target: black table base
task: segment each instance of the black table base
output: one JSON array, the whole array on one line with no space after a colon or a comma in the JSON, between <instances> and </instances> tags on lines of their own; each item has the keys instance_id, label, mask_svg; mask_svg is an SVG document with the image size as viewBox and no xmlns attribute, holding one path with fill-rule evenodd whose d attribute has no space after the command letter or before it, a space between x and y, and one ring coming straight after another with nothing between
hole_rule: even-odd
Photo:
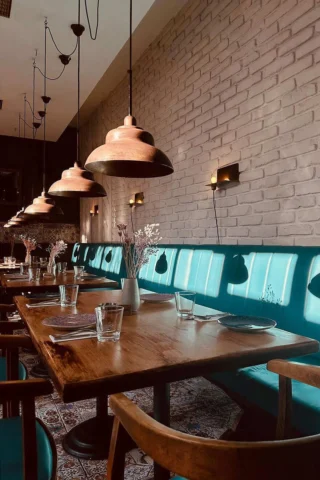
<instances>
[{"instance_id":1,"label":"black table base","mask_svg":"<svg viewBox=\"0 0 320 480\"><path fill-rule=\"evenodd\" d=\"M113 422L113 417L108 415L108 397L99 397L97 400L97 416L83 422L72 429L63 439L63 447L65 451L74 456L79 458L91 460L100 460L108 458L109 448L111 437Z\"/></svg>"}]
</instances>

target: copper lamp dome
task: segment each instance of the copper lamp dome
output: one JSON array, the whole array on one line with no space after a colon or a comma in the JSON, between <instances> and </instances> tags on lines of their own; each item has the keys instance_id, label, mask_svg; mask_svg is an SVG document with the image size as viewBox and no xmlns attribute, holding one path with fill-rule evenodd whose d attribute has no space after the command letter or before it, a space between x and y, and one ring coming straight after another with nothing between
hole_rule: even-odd
<instances>
[{"instance_id":1,"label":"copper lamp dome","mask_svg":"<svg viewBox=\"0 0 320 480\"><path fill-rule=\"evenodd\" d=\"M148 132L136 126L136 119L129 114L124 120L124 125L108 132L105 144L95 149L88 157L85 167L91 171L105 174L109 176L113 176L133 178L147 178L165 176L173 173L173 167L167 156L160 150L155 147L153 136Z\"/></svg>"},{"instance_id":2,"label":"copper lamp dome","mask_svg":"<svg viewBox=\"0 0 320 480\"><path fill-rule=\"evenodd\" d=\"M50 195L57 196L78 198L87 197L102 197L106 196L106 192L103 186L93 180L93 176L90 172L83 169L76 162L73 167L66 170L62 173L62 178L53 184L50 188L48 192Z\"/></svg>"},{"instance_id":3,"label":"copper lamp dome","mask_svg":"<svg viewBox=\"0 0 320 480\"><path fill-rule=\"evenodd\" d=\"M39 216L43 215L47 216L48 215L62 215L63 213L61 209L55 205L54 200L46 196L44 190L41 195L33 200L32 204L25 209L24 213L28 215L39 215Z\"/></svg>"},{"instance_id":4,"label":"copper lamp dome","mask_svg":"<svg viewBox=\"0 0 320 480\"><path fill-rule=\"evenodd\" d=\"M105 144L95 149L89 156L84 167L91 171L105 174L109 176L136 178L148 178L165 176L173 173L174 169L168 157L160 150L155 147L153 136L149 133L141 128L136 126L136 121L132 113L132 21L132 0L130 0L129 33L129 100L128 116L124 118L124 125L112 130L107 134Z\"/></svg>"}]
</instances>

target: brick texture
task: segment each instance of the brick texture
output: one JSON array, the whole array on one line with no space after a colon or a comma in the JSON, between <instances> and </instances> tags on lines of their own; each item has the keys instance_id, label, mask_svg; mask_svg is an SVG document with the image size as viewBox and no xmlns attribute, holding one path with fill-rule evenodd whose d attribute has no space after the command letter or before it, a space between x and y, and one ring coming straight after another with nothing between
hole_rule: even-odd
<instances>
[{"instance_id":1,"label":"brick texture","mask_svg":"<svg viewBox=\"0 0 320 480\"><path fill-rule=\"evenodd\" d=\"M320 0L190 0L148 48L134 66L134 86L133 105L137 124L153 134L156 144L172 161L175 171L172 176L152 179L120 179L96 175L108 190L108 199L81 200L81 227L82 241L118 241L116 223L123 222L131 225L129 199L137 192L144 191L145 205L132 210L134 226L139 228L148 223L159 223L164 243L216 243L217 239L211 189L206 186L216 168L238 161L240 165L240 185L215 192L221 243L304 245L320 245L320 154L319 150L320 116ZM81 131L81 149L83 162L94 148L104 143L107 131L122 124L127 110L127 79L125 78L93 114ZM89 210L93 203L99 203L99 216L90 219Z\"/></svg>"}]
</instances>

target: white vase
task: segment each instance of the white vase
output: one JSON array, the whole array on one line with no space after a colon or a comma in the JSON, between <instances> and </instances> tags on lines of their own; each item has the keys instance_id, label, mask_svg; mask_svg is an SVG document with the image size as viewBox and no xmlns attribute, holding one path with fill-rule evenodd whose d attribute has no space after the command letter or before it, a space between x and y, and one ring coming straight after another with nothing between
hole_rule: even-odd
<instances>
[{"instance_id":1,"label":"white vase","mask_svg":"<svg viewBox=\"0 0 320 480\"><path fill-rule=\"evenodd\" d=\"M131 307L132 312L137 312L140 306L140 294L137 279L124 279L123 281L122 294L122 304L125 305L130 305Z\"/></svg>"}]
</instances>

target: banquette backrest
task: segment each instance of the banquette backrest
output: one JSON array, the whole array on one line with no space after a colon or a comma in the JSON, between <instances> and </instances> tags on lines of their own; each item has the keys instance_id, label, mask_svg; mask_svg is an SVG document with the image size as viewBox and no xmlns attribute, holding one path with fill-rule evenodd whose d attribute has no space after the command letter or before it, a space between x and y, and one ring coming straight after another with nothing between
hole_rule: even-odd
<instances>
[{"instance_id":1,"label":"banquette backrest","mask_svg":"<svg viewBox=\"0 0 320 480\"><path fill-rule=\"evenodd\" d=\"M158 292L173 292L181 290L194 290L197 294L197 303L220 310L236 314L258 315L271 318L277 321L280 328L320 340L320 247L258 246L214 245L161 245L156 255L152 256L149 263L143 266L139 275L139 287ZM85 265L88 270L106 275L110 278L119 279L125 277L125 270L121 256L121 247L117 244L79 244L78 254L73 253L73 262Z\"/></svg>"}]
</instances>

